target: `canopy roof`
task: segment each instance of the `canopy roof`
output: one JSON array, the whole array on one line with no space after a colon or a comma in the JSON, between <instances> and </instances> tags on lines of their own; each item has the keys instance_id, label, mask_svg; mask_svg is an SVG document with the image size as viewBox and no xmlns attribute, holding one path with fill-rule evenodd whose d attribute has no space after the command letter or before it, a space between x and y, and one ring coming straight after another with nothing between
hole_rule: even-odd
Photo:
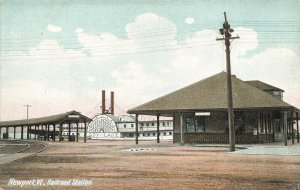
<instances>
[{"instance_id":1,"label":"canopy roof","mask_svg":"<svg viewBox=\"0 0 300 190\"><path fill-rule=\"evenodd\" d=\"M5 126L28 126L32 125L49 124L56 124L64 122L75 122L84 121L88 122L92 120L86 116L83 115L79 112L75 111L71 111L65 113L54 115L44 117L34 118L22 120L5 121L1 121L0 124L1 127Z\"/></svg>"},{"instance_id":2,"label":"canopy roof","mask_svg":"<svg viewBox=\"0 0 300 190\"><path fill-rule=\"evenodd\" d=\"M133 114L143 114L147 115L160 114L171 114L180 111L184 112L193 111L198 111L221 110L227 109L227 73L223 72L217 74L178 90L129 110L128 113ZM290 110L291 109L296 109L291 105L285 102L278 100L269 94L239 79L235 77L232 77L233 100L233 105L234 109L242 110L269 109L275 110L282 109Z\"/></svg>"}]
</instances>

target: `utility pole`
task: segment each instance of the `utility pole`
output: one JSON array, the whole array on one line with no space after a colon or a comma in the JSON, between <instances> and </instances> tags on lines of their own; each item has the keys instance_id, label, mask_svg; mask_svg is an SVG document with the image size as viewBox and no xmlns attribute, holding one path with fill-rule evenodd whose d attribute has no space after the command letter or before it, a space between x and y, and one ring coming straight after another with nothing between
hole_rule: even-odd
<instances>
[{"instance_id":1,"label":"utility pole","mask_svg":"<svg viewBox=\"0 0 300 190\"><path fill-rule=\"evenodd\" d=\"M235 151L235 138L234 119L233 106L232 89L231 74L230 55L230 40L236 39L240 38L238 36L236 37L231 37L231 33L235 31L229 27L231 26L228 23L226 15L226 12L224 12L224 15L225 21L223 25L223 28L219 29L221 35L224 37L215 39L218 41L220 40L225 41L226 51L226 58L227 78L227 95L228 105L228 109L229 137L229 151Z\"/></svg>"},{"instance_id":2,"label":"utility pole","mask_svg":"<svg viewBox=\"0 0 300 190\"><path fill-rule=\"evenodd\" d=\"M27 107L27 119L29 119L29 107L31 107L31 105L27 105L29 104L25 105L23 105L23 106Z\"/></svg>"}]
</instances>

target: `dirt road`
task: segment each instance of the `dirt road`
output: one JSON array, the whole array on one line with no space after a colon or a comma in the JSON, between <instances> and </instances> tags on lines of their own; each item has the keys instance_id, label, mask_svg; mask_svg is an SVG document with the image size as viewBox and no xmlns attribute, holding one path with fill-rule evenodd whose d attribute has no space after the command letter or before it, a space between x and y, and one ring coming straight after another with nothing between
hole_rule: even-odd
<instances>
[{"instance_id":1,"label":"dirt road","mask_svg":"<svg viewBox=\"0 0 300 190\"><path fill-rule=\"evenodd\" d=\"M0 166L0 186L4 189L19 189L22 187L16 186L7 186L11 178L18 180L22 180L43 179L46 186L26 186L22 188L46 189L82 189L82 186L52 186L47 184L48 180L68 180L70 179L89 180L93 183L83 189L251 189L255 190L262 189L292 189L297 187L300 182L300 157L296 156L246 155L228 154L226 148L218 148L196 147L175 145L171 143L164 142L158 145L154 141L150 142L141 142L137 147L133 141L117 141L113 142L107 141L93 141L86 143L50 143L47 149L38 155L22 159L9 164Z\"/></svg>"}]
</instances>

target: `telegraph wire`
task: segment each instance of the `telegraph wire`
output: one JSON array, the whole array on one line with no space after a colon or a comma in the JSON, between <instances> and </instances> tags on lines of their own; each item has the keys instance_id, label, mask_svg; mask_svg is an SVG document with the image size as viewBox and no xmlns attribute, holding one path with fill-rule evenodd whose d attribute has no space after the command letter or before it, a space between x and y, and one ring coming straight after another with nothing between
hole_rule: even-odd
<instances>
[{"instance_id":1,"label":"telegraph wire","mask_svg":"<svg viewBox=\"0 0 300 190\"><path fill-rule=\"evenodd\" d=\"M125 56L142 54L158 52L174 51L178 50L178 51L186 49L197 48L204 46L206 46L219 45L215 43L209 43L207 44L202 44L190 46L185 46L174 48L158 49L143 51L136 51L123 53L119 53L119 50L117 53L113 53L109 52L107 54L101 55L93 55L92 59L93 58L97 58L100 57L105 58L103 57L120 56ZM0 59L3 61L23 61L42 60L47 60L58 59L62 59L89 58L86 56L71 56L63 57L64 54L49 54L45 54L45 56L54 56L56 55L56 57L47 57L42 58L31 56L33 57L29 57L25 55L17 56L19 55L13 56L18 59ZM257 43L260 44L282 44L286 43L290 44L294 44L298 45L300 43L295 41L287 42L264 42L261 41L257 42L238 42L237 44ZM40 54L38 55L34 55L37 56L43 56ZM61 57L57 57L57 56L61 55Z\"/></svg>"},{"instance_id":2,"label":"telegraph wire","mask_svg":"<svg viewBox=\"0 0 300 190\"><path fill-rule=\"evenodd\" d=\"M177 33L175 34L182 32L188 32L192 30L197 30L202 29L200 30L207 29L215 29L214 24L205 24L201 25L193 24L193 25L186 27L180 27L180 29L179 30L176 26L176 30L172 31L168 30L170 29L160 30L156 32L149 33L146 35L137 34L135 35L130 35L133 37L143 37L150 36L158 34L167 34L175 31ZM298 21L294 21L286 22L288 21L276 22L272 22L268 21L264 22L255 21L249 22L248 20L248 23L250 23L252 24L247 24L247 22L244 21L239 21L241 22L237 22L236 21L237 25L242 25L242 26L246 25L251 26L257 26L261 25L262 26L266 26L266 23L268 23L272 25L274 25L274 27L278 27L278 23L279 24L281 25L282 23L291 24L291 23L300 24ZM7 40L9 41L13 40L15 41L19 40L23 41L25 39L17 39L5 38L1 38L0 40L3 41ZM124 38L128 38L128 37L127 33L126 35L118 35L120 36L115 35L116 37L121 39ZM97 33L91 35L99 35L107 33L108 32L100 32L102 33ZM67 37L73 38L79 36L77 35L72 35ZM65 39L66 37L61 37L56 37L56 39L60 39L61 38ZM42 38L38 38L37 40L44 39ZM290 26L294 26L296 25L292 25ZM50 37L52 36L48 36L46 37ZM287 26L285 25L284 25L285 27ZM90 33L85 33L88 34Z\"/></svg>"},{"instance_id":3,"label":"telegraph wire","mask_svg":"<svg viewBox=\"0 0 300 190\"><path fill-rule=\"evenodd\" d=\"M218 36L215 34L206 34L204 35L198 35L190 37L184 37L172 39L163 39L155 41L157 43L161 42L162 43L167 43L175 41L186 40L191 40L198 39L211 36L214 37ZM52 52L64 50L74 50L83 49L96 48L100 47L103 48L107 48L103 46L94 45L96 46L78 47L61 47L61 49L52 48L48 49L37 49L31 48L37 51L52 51ZM115 48L120 48L131 47L131 44L126 41L127 42L123 42L108 46L112 49ZM0 53L9 52L20 52L29 51L25 49L2 49L1 51L0 49ZM151 39L145 39L146 42L136 43L138 45L142 45L140 46L151 44L154 42L152 41L147 41ZM282 36L275 39L281 39L300 39L300 37L286 37ZM268 37L264 37L263 39L273 39L272 35ZM239 30L240 34L245 34L250 33L252 32L240 32ZM255 38L247 37L246 39L257 39ZM258 37L259 39L259 35L258 33ZM65 45L67 44L62 44Z\"/></svg>"}]
</instances>

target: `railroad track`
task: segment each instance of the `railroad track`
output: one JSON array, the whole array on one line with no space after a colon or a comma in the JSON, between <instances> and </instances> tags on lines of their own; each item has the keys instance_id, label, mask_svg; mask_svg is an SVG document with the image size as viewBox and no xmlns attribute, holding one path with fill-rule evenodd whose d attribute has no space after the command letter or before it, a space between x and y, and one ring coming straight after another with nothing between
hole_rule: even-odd
<instances>
[{"instance_id":1,"label":"railroad track","mask_svg":"<svg viewBox=\"0 0 300 190\"><path fill-rule=\"evenodd\" d=\"M5 147L5 143L1 142L0 143L0 149L4 147Z\"/></svg>"},{"instance_id":2,"label":"railroad track","mask_svg":"<svg viewBox=\"0 0 300 190\"><path fill-rule=\"evenodd\" d=\"M38 141L18 140L0 140L0 165L9 163L26 157L31 156L43 151L47 148L47 145L43 143Z\"/></svg>"}]
</instances>

